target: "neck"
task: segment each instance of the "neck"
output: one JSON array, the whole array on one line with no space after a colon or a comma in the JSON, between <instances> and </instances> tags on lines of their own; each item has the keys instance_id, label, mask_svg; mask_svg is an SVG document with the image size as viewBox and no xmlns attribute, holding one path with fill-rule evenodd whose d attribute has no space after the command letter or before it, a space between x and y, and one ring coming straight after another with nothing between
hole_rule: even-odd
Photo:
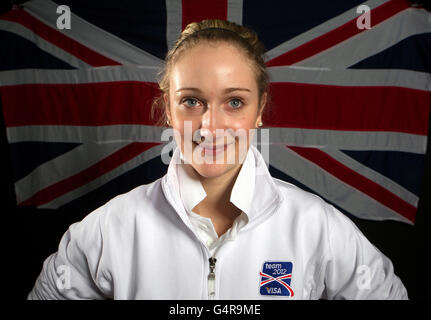
<instances>
[{"instance_id":1,"label":"neck","mask_svg":"<svg viewBox=\"0 0 431 320\"><path fill-rule=\"evenodd\" d=\"M193 211L204 217L211 218L216 230L219 235L223 234L227 229L231 227L233 221L240 213L240 209L230 202L230 197L233 187L242 165L238 165L230 170L222 176L207 178L200 175L190 166L185 170L193 171L193 175L197 176L201 182L204 189L207 195L201 202L194 207Z\"/></svg>"},{"instance_id":2,"label":"neck","mask_svg":"<svg viewBox=\"0 0 431 320\"><path fill-rule=\"evenodd\" d=\"M230 171L221 176L208 178L200 176L200 180L205 191L207 195L205 199L208 205L226 204L230 201L230 197L232 190L234 184L241 168L241 164L229 170Z\"/></svg>"},{"instance_id":3,"label":"neck","mask_svg":"<svg viewBox=\"0 0 431 320\"><path fill-rule=\"evenodd\" d=\"M210 178L202 176L190 165L185 165L185 170L192 176L196 177L201 182L204 189L207 195L204 200L208 205L215 204L222 202L226 203L230 201L230 196L232 189L240 170L242 165L241 164L236 166L224 174L216 177L210 177Z\"/></svg>"}]
</instances>

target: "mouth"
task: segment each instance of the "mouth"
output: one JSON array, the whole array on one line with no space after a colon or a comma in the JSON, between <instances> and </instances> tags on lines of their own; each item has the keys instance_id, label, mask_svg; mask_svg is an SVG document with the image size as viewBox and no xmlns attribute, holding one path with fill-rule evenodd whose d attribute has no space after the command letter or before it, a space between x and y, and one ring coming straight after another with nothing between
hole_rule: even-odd
<instances>
[{"instance_id":1,"label":"mouth","mask_svg":"<svg viewBox=\"0 0 431 320\"><path fill-rule=\"evenodd\" d=\"M205 153L206 154L215 154L226 151L229 145L233 144L234 143L224 144L215 145L211 144L205 144L201 143L199 144L195 142L193 143L195 143L197 147L201 148Z\"/></svg>"}]
</instances>

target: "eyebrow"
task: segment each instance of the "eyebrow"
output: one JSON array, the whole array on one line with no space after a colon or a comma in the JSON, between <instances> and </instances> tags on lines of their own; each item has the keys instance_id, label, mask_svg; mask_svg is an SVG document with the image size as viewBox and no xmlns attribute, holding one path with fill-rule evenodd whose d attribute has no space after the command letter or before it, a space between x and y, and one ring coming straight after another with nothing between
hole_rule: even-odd
<instances>
[{"instance_id":1,"label":"eyebrow","mask_svg":"<svg viewBox=\"0 0 431 320\"><path fill-rule=\"evenodd\" d=\"M224 93L229 93L235 91L246 91L251 92L251 90L246 88L243 88L235 87L233 88L226 88L224 91ZM185 87L177 90L175 91L177 92L189 90L190 91L195 91L201 93L203 92L199 88L189 87Z\"/></svg>"}]
</instances>

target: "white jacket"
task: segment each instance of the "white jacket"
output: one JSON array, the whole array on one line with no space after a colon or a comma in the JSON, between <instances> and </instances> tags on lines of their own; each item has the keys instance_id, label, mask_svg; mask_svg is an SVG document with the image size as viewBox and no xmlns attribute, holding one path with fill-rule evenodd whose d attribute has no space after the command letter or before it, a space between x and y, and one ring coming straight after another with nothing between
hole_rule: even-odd
<instances>
[{"instance_id":1,"label":"white jacket","mask_svg":"<svg viewBox=\"0 0 431 320\"><path fill-rule=\"evenodd\" d=\"M58 251L45 260L42 271L27 299L102 299L107 297L117 299L208 299L213 286L214 299L407 299L407 293L401 281L394 273L391 261L372 245L348 218L317 196L306 192L293 185L271 177L262 156L255 147L251 146L249 152L255 159L255 186L246 218L220 245L215 254L215 265L209 266L210 250L194 227L181 199L175 161L171 161L166 175L150 184L141 186L125 194L116 197L84 218L81 222L72 224L61 240ZM173 160L180 155L176 148Z\"/></svg>"}]
</instances>

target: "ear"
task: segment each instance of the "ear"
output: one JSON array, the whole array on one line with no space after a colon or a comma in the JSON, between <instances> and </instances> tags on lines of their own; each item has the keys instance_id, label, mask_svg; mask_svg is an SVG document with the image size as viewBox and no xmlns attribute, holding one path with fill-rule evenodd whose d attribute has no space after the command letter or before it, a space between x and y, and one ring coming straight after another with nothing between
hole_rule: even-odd
<instances>
[{"instance_id":1,"label":"ear","mask_svg":"<svg viewBox=\"0 0 431 320\"><path fill-rule=\"evenodd\" d=\"M264 92L261 98L260 111L260 113L262 113L266 105L267 101L267 96L268 96L267 92Z\"/></svg>"},{"instance_id":2,"label":"ear","mask_svg":"<svg viewBox=\"0 0 431 320\"><path fill-rule=\"evenodd\" d=\"M266 105L267 101L267 94L268 93L264 92L261 98L260 105L260 107L258 115L256 120L256 124L255 127L258 127L258 125L261 121L262 123L262 117L263 111Z\"/></svg>"}]
</instances>

